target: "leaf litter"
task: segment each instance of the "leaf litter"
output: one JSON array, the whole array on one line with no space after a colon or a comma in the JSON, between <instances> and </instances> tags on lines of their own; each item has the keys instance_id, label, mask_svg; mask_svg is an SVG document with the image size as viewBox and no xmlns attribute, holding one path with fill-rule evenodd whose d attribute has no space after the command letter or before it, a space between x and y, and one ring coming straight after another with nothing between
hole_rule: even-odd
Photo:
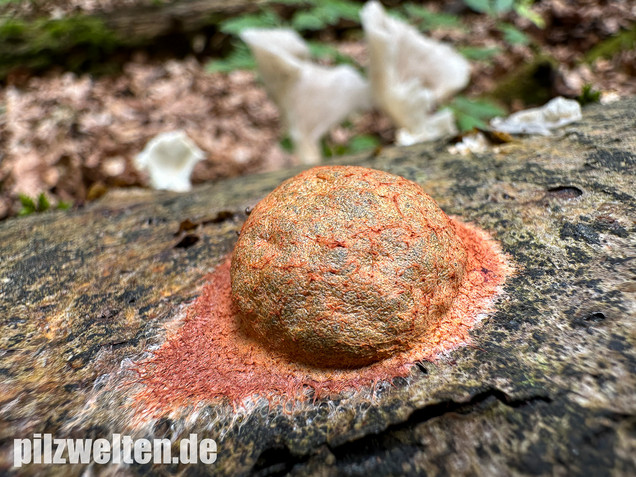
<instances>
[{"instance_id":1,"label":"leaf litter","mask_svg":"<svg viewBox=\"0 0 636 477\"><path fill-rule=\"evenodd\" d=\"M290 164L293 158L281 145L282 119L253 71L238 70L227 73L208 73L202 61L191 57L160 62L140 53L127 63L119 76L96 78L55 71L41 77L26 77L0 88L0 220L20 212L20 196L37 197L43 192L53 205L63 201L80 205L114 187L146 186L149 180L133 166L133 159L155 135L182 128L207 155L195 168L192 177L194 184L255 172L278 169ZM473 55L471 83L464 94L472 98L492 91L499 80L516 67L532 59L537 49L554 57L558 62L553 83L555 95L576 97L587 84L611 98L636 94L636 49L627 49L586 62L586 55L598 43L625 30L634 29L636 6L631 1L553 0L536 3L533 8L547 23L542 30L518 14L497 18L450 5L447 10L459 17L468 28L441 26L427 32L432 38L464 46L465 53ZM343 146L356 136L375 136L381 145L393 142L395 130L388 118L376 111L356 116L331 131L326 142ZM92 13L142 3L138 0L75 0L60 7L59 2L23 2L11 6L18 14L57 17L74 13ZM368 61L366 49L360 40L335 41L333 32L326 31L321 37L364 68ZM501 29L502 19L530 39L529 43L508 27ZM426 2L428 10L439 12L444 7L435 2ZM511 106L512 111L530 106L517 99ZM503 42L507 30L520 42Z\"/></svg>"}]
</instances>

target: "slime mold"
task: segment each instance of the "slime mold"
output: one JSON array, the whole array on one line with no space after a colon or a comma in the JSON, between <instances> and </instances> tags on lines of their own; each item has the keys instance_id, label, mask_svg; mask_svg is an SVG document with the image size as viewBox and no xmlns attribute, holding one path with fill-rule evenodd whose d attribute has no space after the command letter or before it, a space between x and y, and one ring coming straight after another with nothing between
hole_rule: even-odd
<instances>
[{"instance_id":1,"label":"slime mold","mask_svg":"<svg viewBox=\"0 0 636 477\"><path fill-rule=\"evenodd\" d=\"M395 175L363 167L345 166L314 167L282 183L255 207L243 226L234 252L213 271L199 298L188 309L183 325L138 369L145 387L138 397L148 409L159 410L223 397L235 405L257 395L273 401L304 399L308 388L313 389L314 399L407 375L415 362L438 359L441 354L470 343L469 330L490 310L507 276L513 271L496 242L484 231L446 215L418 184Z\"/></svg>"},{"instance_id":2,"label":"slime mold","mask_svg":"<svg viewBox=\"0 0 636 477\"><path fill-rule=\"evenodd\" d=\"M369 364L406 349L420 336L441 320L448 311L463 281L467 259L465 247L455 232L450 219L418 185L398 176L361 167L325 167L311 169L285 182L256 206L244 225L234 251L231 270L233 298L247 329L264 345L272 345L295 360L331 367L352 367Z\"/></svg>"}]
</instances>

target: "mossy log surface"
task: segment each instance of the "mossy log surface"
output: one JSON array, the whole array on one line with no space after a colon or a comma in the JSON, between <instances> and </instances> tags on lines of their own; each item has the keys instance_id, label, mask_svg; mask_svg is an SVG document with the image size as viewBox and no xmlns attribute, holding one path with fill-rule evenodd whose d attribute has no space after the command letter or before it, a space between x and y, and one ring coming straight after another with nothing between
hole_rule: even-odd
<instances>
[{"instance_id":1,"label":"mossy log surface","mask_svg":"<svg viewBox=\"0 0 636 477\"><path fill-rule=\"evenodd\" d=\"M113 73L115 64L127 58L123 53L136 48L152 51L192 52L190 41L197 34L203 32L207 35L218 32L218 24L229 17L257 11L267 1L261 0L178 0L144 5L133 5L110 11L73 15L61 18L16 18L0 14L0 81L5 79L10 73L26 69L37 73L53 66L63 66L75 72ZM222 45L228 46L226 35L221 35L208 45L208 53L222 53Z\"/></svg>"},{"instance_id":2,"label":"mossy log surface","mask_svg":"<svg viewBox=\"0 0 636 477\"><path fill-rule=\"evenodd\" d=\"M634 475L636 471L636 213L636 102L635 98L584 110L584 120L550 137L534 137L501 145L498 150L469 157L450 155L442 143L383 150L376 154L338 159L339 163L363 165L401 175L421 184L446 212L475 223L495 235L518 268L494 314L473 331L475 345L459 349L439 361L415 367L410 377L376 388L373 399L367 390L307 403L288 413L276 406L239 413L226 403L210 402L154 420L144 420L130 397L140 388L129 384L131 364L165 341L167 330L176 330L187 306L200 292L205 277L233 247L246 209L299 169L233 179L203 186L184 194L128 190L108 194L98 202L72 212L53 212L0 222L0 473L11 473L13 439L47 432L57 437L106 437L115 433L178 440L193 433L218 440L218 461L197 467L136 465L122 468L124 474L195 475L278 475L290 470L298 475ZM81 475L87 467L29 465L20 469L20 475ZM188 232L176 233L184 219L206 223ZM112 467L94 466L95 472L116 470Z\"/></svg>"}]
</instances>

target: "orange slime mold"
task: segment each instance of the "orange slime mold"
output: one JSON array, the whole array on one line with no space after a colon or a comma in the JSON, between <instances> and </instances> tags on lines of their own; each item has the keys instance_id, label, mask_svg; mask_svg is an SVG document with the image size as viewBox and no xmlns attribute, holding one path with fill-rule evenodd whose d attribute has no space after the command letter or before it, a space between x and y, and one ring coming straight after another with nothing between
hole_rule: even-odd
<instances>
[{"instance_id":1,"label":"orange slime mold","mask_svg":"<svg viewBox=\"0 0 636 477\"><path fill-rule=\"evenodd\" d=\"M233 405L255 395L271 399L303 399L306 387L314 389L314 399L407 375L413 364L423 360L434 360L441 353L470 342L469 332L482 314L491 311L495 296L512 270L496 242L484 231L446 215L418 184L385 172L353 166L328 166L312 168L284 182L256 206L244 225L232 256L228 258L212 273L199 298L190 307L182 327L139 368L145 388L137 397L150 409L163 409L226 397Z\"/></svg>"}]
</instances>

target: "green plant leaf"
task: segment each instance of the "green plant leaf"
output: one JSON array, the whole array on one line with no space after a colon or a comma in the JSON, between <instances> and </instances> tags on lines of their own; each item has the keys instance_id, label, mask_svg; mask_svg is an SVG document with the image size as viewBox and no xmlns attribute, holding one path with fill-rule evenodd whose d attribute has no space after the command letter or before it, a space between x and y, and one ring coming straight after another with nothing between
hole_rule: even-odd
<instances>
[{"instance_id":1,"label":"green plant leaf","mask_svg":"<svg viewBox=\"0 0 636 477\"><path fill-rule=\"evenodd\" d=\"M346 144L334 143L325 138L321 142L321 149L324 157L333 157L357 153L370 150L375 148L381 144L380 140L375 136L366 134L362 134L351 138Z\"/></svg>"},{"instance_id":2,"label":"green plant leaf","mask_svg":"<svg viewBox=\"0 0 636 477\"><path fill-rule=\"evenodd\" d=\"M500 23L498 26L499 31L503 33L505 41L512 45L526 45L530 43L530 38L522 31L518 29L514 26L510 24L506 23Z\"/></svg>"},{"instance_id":3,"label":"green plant leaf","mask_svg":"<svg viewBox=\"0 0 636 477\"><path fill-rule=\"evenodd\" d=\"M494 56L498 55L501 51L501 47L460 47L458 49L460 53L464 55L467 59L471 60L480 61L490 61Z\"/></svg>"},{"instance_id":4,"label":"green plant leaf","mask_svg":"<svg viewBox=\"0 0 636 477\"><path fill-rule=\"evenodd\" d=\"M341 18L359 23L360 19L359 16L361 5L355 2L344 0L326 0L321 2L315 2L319 5L318 9L322 8L332 19L335 22L339 21Z\"/></svg>"},{"instance_id":5,"label":"green plant leaf","mask_svg":"<svg viewBox=\"0 0 636 477\"><path fill-rule=\"evenodd\" d=\"M459 131L464 132L470 131L476 128L483 129L488 129L489 126L487 122L481 119L466 114L460 113L455 114Z\"/></svg>"},{"instance_id":6,"label":"green plant leaf","mask_svg":"<svg viewBox=\"0 0 636 477\"><path fill-rule=\"evenodd\" d=\"M220 72L227 73L232 71L241 69L248 70L252 70L256 68L256 63L247 46L243 43L235 42L232 52L226 57L221 59L213 60L206 64L206 71L211 73Z\"/></svg>"},{"instance_id":7,"label":"green plant leaf","mask_svg":"<svg viewBox=\"0 0 636 477\"><path fill-rule=\"evenodd\" d=\"M515 3L514 8L515 12L520 16L527 19L541 29L545 28L545 20L537 13L531 9L531 7L535 0L522 0Z\"/></svg>"},{"instance_id":8,"label":"green plant leaf","mask_svg":"<svg viewBox=\"0 0 636 477\"><path fill-rule=\"evenodd\" d=\"M404 11L409 19L415 22L421 31L427 31L439 28L448 28L460 30L465 30L465 27L459 17L455 15L444 13L434 12L422 6L410 3L408 3L403 5Z\"/></svg>"},{"instance_id":9,"label":"green plant leaf","mask_svg":"<svg viewBox=\"0 0 636 477\"><path fill-rule=\"evenodd\" d=\"M485 99L470 99L463 96L458 96L452 101L450 106L477 117L490 119L495 116L500 116L506 114L506 111L492 101Z\"/></svg>"},{"instance_id":10,"label":"green plant leaf","mask_svg":"<svg viewBox=\"0 0 636 477\"><path fill-rule=\"evenodd\" d=\"M314 14L313 11L301 11L296 13L293 17L291 21L291 26L295 29L301 31L312 30L310 31L320 30L327 26L328 22L323 18Z\"/></svg>"},{"instance_id":11,"label":"green plant leaf","mask_svg":"<svg viewBox=\"0 0 636 477\"><path fill-rule=\"evenodd\" d=\"M380 140L376 137L372 135L365 134L361 134L352 138L347 144L347 153L355 153L373 149L381 144Z\"/></svg>"},{"instance_id":12,"label":"green plant leaf","mask_svg":"<svg viewBox=\"0 0 636 477\"><path fill-rule=\"evenodd\" d=\"M289 135L285 135L279 142L280 145L283 150L284 151L288 153L293 153L294 148L293 143Z\"/></svg>"},{"instance_id":13,"label":"green plant leaf","mask_svg":"<svg viewBox=\"0 0 636 477\"><path fill-rule=\"evenodd\" d=\"M493 8L496 13L501 14L509 12L513 8L515 1L516 0L494 0L494 4Z\"/></svg>"},{"instance_id":14,"label":"green plant leaf","mask_svg":"<svg viewBox=\"0 0 636 477\"><path fill-rule=\"evenodd\" d=\"M301 31L305 31L309 30L314 31L322 29L329 25L335 25L343 19L359 23L359 13L361 5L357 3L345 0L325 0L320 2L313 2L313 7L309 9L296 12L291 21L291 26L295 29Z\"/></svg>"},{"instance_id":15,"label":"green plant leaf","mask_svg":"<svg viewBox=\"0 0 636 477\"><path fill-rule=\"evenodd\" d=\"M584 57L584 61L589 64L591 64L599 58L610 58L622 51L626 51L636 49L636 23L628 30L623 30L612 36L598 43L587 52Z\"/></svg>"},{"instance_id":16,"label":"green plant leaf","mask_svg":"<svg viewBox=\"0 0 636 477\"><path fill-rule=\"evenodd\" d=\"M494 17L504 14L512 10L515 4L515 0L464 0L464 3L470 8L479 13L484 13Z\"/></svg>"},{"instance_id":17,"label":"green plant leaf","mask_svg":"<svg viewBox=\"0 0 636 477\"><path fill-rule=\"evenodd\" d=\"M334 46L327 44L315 41L309 41L308 44L310 52L312 56L318 59L333 59L339 54L338 50Z\"/></svg>"},{"instance_id":18,"label":"green plant leaf","mask_svg":"<svg viewBox=\"0 0 636 477\"><path fill-rule=\"evenodd\" d=\"M475 11L479 13L484 13L491 14L495 13L489 0L464 0L464 3L470 8Z\"/></svg>"},{"instance_id":19,"label":"green plant leaf","mask_svg":"<svg viewBox=\"0 0 636 477\"><path fill-rule=\"evenodd\" d=\"M220 24L220 31L227 34L233 35L237 35L246 28L270 28L277 27L282 25L282 21L278 15L274 11L268 10L264 10L259 13L240 16L227 19Z\"/></svg>"},{"instance_id":20,"label":"green plant leaf","mask_svg":"<svg viewBox=\"0 0 636 477\"><path fill-rule=\"evenodd\" d=\"M387 11L388 15L391 17L404 22L407 23L411 23L411 20L405 12L401 10L396 9L392 9Z\"/></svg>"},{"instance_id":21,"label":"green plant leaf","mask_svg":"<svg viewBox=\"0 0 636 477\"><path fill-rule=\"evenodd\" d=\"M460 131L467 131L477 127L486 129L489 127L487 121L496 116L503 116L507 112L495 103L485 99L470 99L463 96L457 96L448 106L454 113L457 120Z\"/></svg>"},{"instance_id":22,"label":"green plant leaf","mask_svg":"<svg viewBox=\"0 0 636 477\"><path fill-rule=\"evenodd\" d=\"M340 52L337 48L331 45L314 41L310 41L308 44L311 55L317 59L329 60L331 62L335 64L348 64L354 66L358 66L354 60L349 56Z\"/></svg>"}]
</instances>

